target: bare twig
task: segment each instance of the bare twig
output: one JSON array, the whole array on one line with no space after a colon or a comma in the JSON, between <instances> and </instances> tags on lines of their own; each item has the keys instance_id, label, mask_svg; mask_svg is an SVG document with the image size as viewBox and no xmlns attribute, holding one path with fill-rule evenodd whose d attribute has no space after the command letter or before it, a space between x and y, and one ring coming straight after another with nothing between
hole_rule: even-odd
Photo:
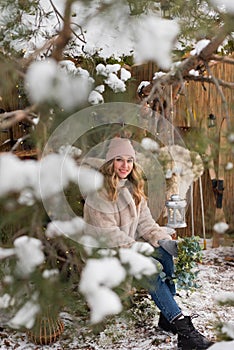
<instances>
[{"instance_id":1,"label":"bare twig","mask_svg":"<svg viewBox=\"0 0 234 350\"><path fill-rule=\"evenodd\" d=\"M213 77L202 76L197 76L189 75L184 77L184 79L187 81L192 81L205 83L214 84L216 85L214 80ZM226 87L232 89L234 89L234 82L227 82L216 78L216 82L221 86ZM210 69L209 70L210 72ZM209 74L210 76L210 73Z\"/></svg>"},{"instance_id":2,"label":"bare twig","mask_svg":"<svg viewBox=\"0 0 234 350\"><path fill-rule=\"evenodd\" d=\"M30 138L30 134L26 134L28 135L24 135L24 136L19 138L11 149L10 151L12 152L16 150L20 144L20 143L29 138Z\"/></svg>"},{"instance_id":3,"label":"bare twig","mask_svg":"<svg viewBox=\"0 0 234 350\"><path fill-rule=\"evenodd\" d=\"M219 61L220 63L220 61L224 63L234 64L234 57L219 56L219 55L214 54L212 55L211 56L211 60Z\"/></svg>"},{"instance_id":4,"label":"bare twig","mask_svg":"<svg viewBox=\"0 0 234 350\"><path fill-rule=\"evenodd\" d=\"M63 17L62 16L52 1L53 0L49 0L52 7L58 20L58 23L60 23L60 22L59 18L63 20Z\"/></svg>"},{"instance_id":5,"label":"bare twig","mask_svg":"<svg viewBox=\"0 0 234 350\"><path fill-rule=\"evenodd\" d=\"M84 43L86 43L85 37L83 31L82 27L79 25L73 22L69 23L72 25L74 25L78 27L81 33L82 34L78 35L77 34L71 27L71 32L72 32L74 36ZM62 19L64 21L65 19L64 18L58 10L52 1L53 0L50 0L51 5L53 8L58 17Z\"/></svg>"},{"instance_id":6,"label":"bare twig","mask_svg":"<svg viewBox=\"0 0 234 350\"><path fill-rule=\"evenodd\" d=\"M23 67L27 67L32 61L34 61L37 56L42 52L46 50L49 50L54 44L58 37L58 35L57 35L53 37L45 42L45 43L42 47L37 49L27 58L22 59L22 65Z\"/></svg>"},{"instance_id":7,"label":"bare twig","mask_svg":"<svg viewBox=\"0 0 234 350\"><path fill-rule=\"evenodd\" d=\"M63 51L67 44L71 38L71 28L70 23L71 11L71 7L74 0L66 0L64 15L63 22L64 20L63 27L54 43L54 47L51 56L53 58L58 62L62 59L63 55Z\"/></svg>"},{"instance_id":8,"label":"bare twig","mask_svg":"<svg viewBox=\"0 0 234 350\"><path fill-rule=\"evenodd\" d=\"M32 119L36 116L32 113L36 110L37 105L33 105L23 110L17 110L9 112L6 112L2 114L0 114L0 130L7 129L11 128L11 127L20 122L24 120L26 120L30 122L32 122Z\"/></svg>"}]
</instances>

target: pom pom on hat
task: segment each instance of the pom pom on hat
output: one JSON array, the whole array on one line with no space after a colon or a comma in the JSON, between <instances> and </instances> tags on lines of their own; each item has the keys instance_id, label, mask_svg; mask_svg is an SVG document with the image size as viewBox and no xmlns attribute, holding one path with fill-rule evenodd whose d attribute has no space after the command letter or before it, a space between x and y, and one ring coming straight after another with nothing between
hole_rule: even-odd
<instances>
[{"instance_id":1,"label":"pom pom on hat","mask_svg":"<svg viewBox=\"0 0 234 350\"><path fill-rule=\"evenodd\" d=\"M133 147L129 139L121 138L116 138L112 139L109 145L108 150L106 156L106 162L107 162L113 159L118 156L130 156L135 160L136 157L134 148Z\"/></svg>"}]
</instances>

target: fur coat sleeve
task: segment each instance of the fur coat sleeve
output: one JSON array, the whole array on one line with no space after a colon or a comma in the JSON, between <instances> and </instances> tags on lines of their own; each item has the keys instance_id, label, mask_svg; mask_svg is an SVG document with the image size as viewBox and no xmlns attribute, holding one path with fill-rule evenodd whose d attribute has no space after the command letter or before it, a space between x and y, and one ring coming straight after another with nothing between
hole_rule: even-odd
<instances>
[{"instance_id":1,"label":"fur coat sleeve","mask_svg":"<svg viewBox=\"0 0 234 350\"><path fill-rule=\"evenodd\" d=\"M158 240L167 239L172 239L171 235L168 233L172 230L166 227L160 226L155 222L155 221L152 216L149 208L145 199L142 199L140 206L139 219L137 229L138 233L138 237L146 241L152 245L156 247L158 247Z\"/></svg>"}]
</instances>

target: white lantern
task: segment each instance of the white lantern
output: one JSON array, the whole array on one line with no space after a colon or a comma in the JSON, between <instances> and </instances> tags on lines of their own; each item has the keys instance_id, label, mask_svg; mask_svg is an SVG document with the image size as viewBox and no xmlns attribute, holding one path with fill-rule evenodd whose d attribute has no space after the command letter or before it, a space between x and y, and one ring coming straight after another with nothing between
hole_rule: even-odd
<instances>
[{"instance_id":1,"label":"white lantern","mask_svg":"<svg viewBox=\"0 0 234 350\"><path fill-rule=\"evenodd\" d=\"M186 200L180 198L180 196L176 194L172 195L171 194L170 200L166 201L167 212L168 216L168 221L167 225L168 227L177 228L182 228L187 226L187 225L185 221L185 209L187 204Z\"/></svg>"}]
</instances>

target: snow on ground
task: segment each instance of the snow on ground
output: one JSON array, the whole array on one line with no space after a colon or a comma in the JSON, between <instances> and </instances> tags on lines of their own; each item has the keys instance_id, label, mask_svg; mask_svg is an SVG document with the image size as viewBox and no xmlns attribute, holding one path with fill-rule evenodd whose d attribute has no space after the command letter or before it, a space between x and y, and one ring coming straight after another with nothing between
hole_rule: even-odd
<instances>
[{"instance_id":1,"label":"snow on ground","mask_svg":"<svg viewBox=\"0 0 234 350\"><path fill-rule=\"evenodd\" d=\"M168 349L173 350L177 349L176 342L176 336L170 334L162 331L157 328L159 312L146 292L143 290L135 294L132 299L137 298L137 302L138 308L134 307L130 308L128 312L131 317L127 318L121 315L112 317L111 321L108 325L97 332L93 332L80 321L79 317L73 316L64 311L60 315L65 325L65 331L57 342L49 346L39 346L29 342L26 334L4 328L0 330L0 350L11 350L15 349L20 350L88 350L151 350ZM184 313L198 315L193 321L194 325L207 337L214 340L216 339L217 332L214 328L216 321L229 322L234 323L234 307L216 305L215 297L226 292L233 292L234 268L234 263L225 257L234 255L234 247L221 247L213 249L209 248L203 252L203 263L199 265L200 269L199 278L201 288L192 293L187 293L183 290L178 292L176 298ZM222 347L223 350L227 347Z\"/></svg>"}]
</instances>

